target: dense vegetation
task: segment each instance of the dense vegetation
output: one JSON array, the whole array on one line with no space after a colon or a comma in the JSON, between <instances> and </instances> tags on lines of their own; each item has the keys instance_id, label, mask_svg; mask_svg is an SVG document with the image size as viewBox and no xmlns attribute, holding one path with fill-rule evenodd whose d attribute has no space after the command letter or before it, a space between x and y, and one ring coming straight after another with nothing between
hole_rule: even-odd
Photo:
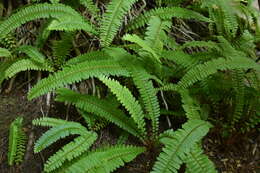
<instances>
[{"instance_id":1,"label":"dense vegetation","mask_svg":"<svg viewBox=\"0 0 260 173\"><path fill-rule=\"evenodd\" d=\"M36 99L47 95L47 99L54 95L55 100L75 107L82 119L63 120L58 117L44 117L33 120L33 125L51 128L34 143L34 152L37 153L49 147L58 140L72 136L70 142L63 145L44 163L44 172L79 173L110 173L132 161L142 153L160 152L151 166L151 173L177 173L183 165L185 172L202 173L218 172L213 163L203 152L202 139L213 126L219 127L218 133L227 138L252 131L260 127L260 85L259 74L260 68L258 54L260 35L259 11L254 8L251 0L179 0L175 1L163 0L146 1L126 0L97 1L87 0L65 1L53 0L48 1L34 0L28 5L24 5L14 10L5 11L0 7L2 18L0 25L0 84L10 90L16 78L24 78L23 74L27 71L29 83L35 84L28 92L28 100ZM10 126L8 161L10 166L22 162L25 149L26 136L22 127L23 118L17 118ZM93 147L101 129L113 124L117 130L112 131L118 135L117 143ZM29 23L36 26L33 38L20 37L18 32Z\"/></svg>"}]
</instances>

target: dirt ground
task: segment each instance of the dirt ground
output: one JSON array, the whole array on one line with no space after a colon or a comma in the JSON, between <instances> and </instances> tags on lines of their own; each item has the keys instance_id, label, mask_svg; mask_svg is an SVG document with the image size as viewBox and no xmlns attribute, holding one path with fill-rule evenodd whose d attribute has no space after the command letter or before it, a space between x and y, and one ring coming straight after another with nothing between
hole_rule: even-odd
<instances>
[{"instance_id":1,"label":"dirt ground","mask_svg":"<svg viewBox=\"0 0 260 173\"><path fill-rule=\"evenodd\" d=\"M9 94L0 94L0 168L0 173L40 173L43 168L43 164L47 157L46 155L56 150L52 148L47 151L48 153L34 155L32 151L34 141L40 136L44 129L32 127L31 122L32 119L42 116L46 108L42 107L42 111L39 101L28 102L26 98L26 90L21 90L17 91L15 90ZM260 173L260 134L255 131L243 136L237 136L234 140L224 141L215 131L218 129L213 130L204 140L204 146L206 154L213 160L219 172L224 173ZM25 120L24 130L26 131L28 138L27 150L25 156L25 161L20 166L10 167L7 164L8 131L9 125L17 116L23 116ZM149 155L142 154L132 163L128 164L123 168L116 171L118 173L148 173L150 168L154 161ZM115 137L108 132L108 128L102 130L99 135L103 137L97 140L99 142L104 140L110 143L115 141ZM58 116L62 114L55 108L51 112Z\"/></svg>"}]
</instances>

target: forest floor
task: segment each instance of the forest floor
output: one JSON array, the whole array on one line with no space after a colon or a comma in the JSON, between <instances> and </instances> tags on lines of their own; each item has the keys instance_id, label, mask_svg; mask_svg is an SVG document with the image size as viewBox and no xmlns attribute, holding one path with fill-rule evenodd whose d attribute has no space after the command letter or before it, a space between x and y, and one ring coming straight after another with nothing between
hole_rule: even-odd
<instances>
[{"instance_id":1,"label":"forest floor","mask_svg":"<svg viewBox=\"0 0 260 173\"><path fill-rule=\"evenodd\" d=\"M45 129L41 128L36 128L31 125L31 120L43 116L46 106L38 101L33 101L29 102L26 97L26 90L13 90L13 92L8 94L0 94L0 173L40 173L43 168L43 164L47 157L61 144L57 144L41 154L33 154L33 144L35 141ZM260 134L256 132L252 132L248 134L234 137L234 138L227 140L222 139L218 133L218 129L214 128L205 139L203 145L206 153L215 164L220 173L260 173ZM7 164L8 138L8 130L10 123L18 116L23 116L25 120L24 130L26 131L28 138L28 142L25 155L25 161L20 166L10 167ZM155 158L145 154L142 154L132 163L127 164L124 169L119 169L116 173L148 173ZM115 141L115 137L110 132L110 127L108 127L99 132L101 137L97 141L104 141L107 143L112 143ZM50 115L52 114L60 118L66 118L62 114L66 112L66 108L59 104L54 104L50 111Z\"/></svg>"}]
</instances>

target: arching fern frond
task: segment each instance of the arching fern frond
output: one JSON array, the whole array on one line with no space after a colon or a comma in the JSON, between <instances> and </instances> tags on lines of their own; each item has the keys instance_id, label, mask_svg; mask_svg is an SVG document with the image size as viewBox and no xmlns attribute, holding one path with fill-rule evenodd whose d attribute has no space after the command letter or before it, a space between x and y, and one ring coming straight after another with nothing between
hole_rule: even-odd
<instances>
[{"instance_id":1,"label":"arching fern frond","mask_svg":"<svg viewBox=\"0 0 260 173\"><path fill-rule=\"evenodd\" d=\"M73 164L64 169L63 172L68 173L86 173L84 172L93 173L109 173L114 171L121 166L122 166L126 163L131 161L138 155L145 151L145 149L141 147L127 146L120 145L118 146L108 147L87 153L82 156Z\"/></svg>"},{"instance_id":2,"label":"arching fern frond","mask_svg":"<svg viewBox=\"0 0 260 173\"><path fill-rule=\"evenodd\" d=\"M209 123L201 120L190 120L181 127L183 128L176 131L169 130L162 134L162 137L160 141L161 141L165 146L157 159L157 160L153 168L153 169L152 173L164 173L166 172L177 173L183 161L185 154L189 153L195 144L201 140L203 136L205 136L209 130L211 126Z\"/></svg>"},{"instance_id":3,"label":"arching fern frond","mask_svg":"<svg viewBox=\"0 0 260 173\"><path fill-rule=\"evenodd\" d=\"M129 90L129 89L124 86L121 85L118 81L104 77L100 77L99 79L106 85L117 98L120 102L127 110L130 114L133 119L137 125L143 136L146 136L145 123L144 118L144 114L140 105L138 101L137 101Z\"/></svg>"},{"instance_id":4,"label":"arching fern frond","mask_svg":"<svg viewBox=\"0 0 260 173\"><path fill-rule=\"evenodd\" d=\"M200 145L196 144L191 150L185 157L184 161L186 164L186 173L217 173L216 169L215 169L214 165L211 160L206 156L208 155L203 154L203 150L202 150Z\"/></svg>"},{"instance_id":5,"label":"arching fern frond","mask_svg":"<svg viewBox=\"0 0 260 173\"><path fill-rule=\"evenodd\" d=\"M101 44L104 47L106 47L110 45L118 31L122 23L123 18L125 14L129 11L131 7L137 0L112 0L107 7L107 9L102 19L101 24L100 32Z\"/></svg>"},{"instance_id":6,"label":"arching fern frond","mask_svg":"<svg viewBox=\"0 0 260 173\"><path fill-rule=\"evenodd\" d=\"M89 148L94 142L97 138L97 134L93 133L94 132L89 133L85 132L85 134L80 136L76 138L71 142L64 146L59 150L52 156L50 157L44 165L44 171L49 172L50 172L56 169L62 165L66 160L70 161L75 158L79 156L84 152L88 150Z\"/></svg>"},{"instance_id":7,"label":"arching fern frond","mask_svg":"<svg viewBox=\"0 0 260 173\"><path fill-rule=\"evenodd\" d=\"M13 30L23 24L29 21L41 18L47 18L52 17L61 21L72 19L76 21L79 21L83 23L87 23L84 19L80 14L70 7L62 4L52 4L45 3L41 4L38 4L26 7L11 16L3 22L0 25L0 40ZM84 29L91 33L93 31L92 27L89 25Z\"/></svg>"},{"instance_id":8,"label":"arching fern frond","mask_svg":"<svg viewBox=\"0 0 260 173\"><path fill-rule=\"evenodd\" d=\"M22 128L23 123L23 119L22 117L18 117L12 122L9 128L9 136L8 155L8 163L11 167L15 162L17 164L23 161L24 154L25 150L26 137L25 133Z\"/></svg>"},{"instance_id":9,"label":"arching fern frond","mask_svg":"<svg viewBox=\"0 0 260 173\"><path fill-rule=\"evenodd\" d=\"M87 130L85 127L78 123L72 122L66 122L64 124L52 127L51 129L46 132L39 138L35 144L34 151L36 153L40 152L41 151L52 144L58 140L62 138L64 138L70 135L83 135L89 132Z\"/></svg>"},{"instance_id":10,"label":"arching fern frond","mask_svg":"<svg viewBox=\"0 0 260 173\"><path fill-rule=\"evenodd\" d=\"M0 48L0 57L10 57L11 56L11 52L7 49L3 48Z\"/></svg>"},{"instance_id":11,"label":"arching fern frond","mask_svg":"<svg viewBox=\"0 0 260 173\"><path fill-rule=\"evenodd\" d=\"M180 49L190 48L195 47L202 47L210 49L214 49L219 50L219 48L216 43L215 43L211 41L191 41L184 43L181 47L180 45Z\"/></svg>"},{"instance_id":12,"label":"arching fern frond","mask_svg":"<svg viewBox=\"0 0 260 173\"><path fill-rule=\"evenodd\" d=\"M184 8L176 7L167 7L163 8L159 8L153 9L149 11L143 12L145 13L141 15L132 20L128 25L127 28L128 31L132 30L145 26L148 22L152 16L158 16L163 20L169 20L173 18L174 17L185 19L194 19L207 22L211 22L212 21L208 18L194 11L189 10Z\"/></svg>"},{"instance_id":13,"label":"arching fern frond","mask_svg":"<svg viewBox=\"0 0 260 173\"><path fill-rule=\"evenodd\" d=\"M43 118L34 119L32 122L33 125L38 126L52 127L64 124L68 121L60 119L59 119L47 117L43 117Z\"/></svg>"},{"instance_id":14,"label":"arching fern frond","mask_svg":"<svg viewBox=\"0 0 260 173\"><path fill-rule=\"evenodd\" d=\"M79 2L85 7L89 10L89 11L94 17L98 15L97 14L100 10L99 9L93 1L94 0L80 0Z\"/></svg>"},{"instance_id":15,"label":"arching fern frond","mask_svg":"<svg viewBox=\"0 0 260 173\"><path fill-rule=\"evenodd\" d=\"M5 70L5 78L10 78L14 76L16 74L22 71L32 70L45 71L50 71L50 73L53 69L45 64L41 64L30 59L22 59L15 62L11 65Z\"/></svg>"},{"instance_id":16,"label":"arching fern frond","mask_svg":"<svg viewBox=\"0 0 260 173\"><path fill-rule=\"evenodd\" d=\"M49 92L60 87L64 87L66 85L81 81L81 80L102 75L116 75L127 76L129 75L125 68L120 65L117 61L109 60L101 60L99 61L88 61L64 68L63 70L59 71L52 75L44 79L39 82L33 87L29 93L28 98L32 99L39 96Z\"/></svg>"},{"instance_id":17,"label":"arching fern frond","mask_svg":"<svg viewBox=\"0 0 260 173\"><path fill-rule=\"evenodd\" d=\"M177 84L179 88L187 88L199 81L206 78L211 75L215 73L219 70L223 70L242 69L250 69L252 68L258 70L260 69L260 66L256 63L253 60L242 57L234 57L236 58L225 59L221 58L215 59L211 61L205 62L204 64L200 64L194 67L185 74L181 80Z\"/></svg>"},{"instance_id":18,"label":"arching fern frond","mask_svg":"<svg viewBox=\"0 0 260 173\"><path fill-rule=\"evenodd\" d=\"M69 103L76 106L76 107L81 109L87 112L92 113L105 119L115 124L121 128L127 131L133 135L142 138L132 119L128 118L124 113L115 107L111 105L110 101L106 100L102 100L94 96L87 95L83 95L64 88L65 89L60 89L57 91L58 95L55 100L62 102Z\"/></svg>"}]
</instances>

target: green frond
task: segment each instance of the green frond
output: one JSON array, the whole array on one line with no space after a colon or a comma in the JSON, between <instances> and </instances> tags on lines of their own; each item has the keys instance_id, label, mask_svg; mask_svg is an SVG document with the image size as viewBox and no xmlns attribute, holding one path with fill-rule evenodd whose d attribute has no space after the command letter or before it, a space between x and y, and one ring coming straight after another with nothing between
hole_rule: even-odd
<instances>
[{"instance_id":1,"label":"green frond","mask_svg":"<svg viewBox=\"0 0 260 173\"><path fill-rule=\"evenodd\" d=\"M43 118L34 119L32 122L33 125L38 126L52 127L61 125L66 124L67 121L65 120L53 118L47 117L41 117Z\"/></svg>"},{"instance_id":2,"label":"green frond","mask_svg":"<svg viewBox=\"0 0 260 173\"><path fill-rule=\"evenodd\" d=\"M153 136L155 139L158 135L159 124L160 108L157 96L153 86L153 84L151 80L149 80L148 76L149 76L145 70L133 67L130 71L135 85L138 89L139 92L141 96L142 101L144 104L145 109L148 116L151 120L152 122L152 126Z\"/></svg>"},{"instance_id":3,"label":"green frond","mask_svg":"<svg viewBox=\"0 0 260 173\"><path fill-rule=\"evenodd\" d=\"M180 49L190 48L195 47L200 47L204 48L213 49L219 50L219 48L216 43L215 43L211 41L188 41L190 42L185 42L181 47L180 45Z\"/></svg>"},{"instance_id":4,"label":"green frond","mask_svg":"<svg viewBox=\"0 0 260 173\"><path fill-rule=\"evenodd\" d=\"M190 120L181 127L183 128L176 131L169 130L162 134L162 137L160 141L164 144L163 150L160 154L153 168L153 169L152 173L177 173L180 167L183 162L182 158L184 158L185 154L189 153L195 144L201 140L207 133L208 132L211 125L207 122L200 120Z\"/></svg>"},{"instance_id":5,"label":"green frond","mask_svg":"<svg viewBox=\"0 0 260 173\"><path fill-rule=\"evenodd\" d=\"M48 66L45 65L47 64L41 64L30 59L21 59L15 62L6 69L5 74L5 78L10 78L14 76L16 74L22 71L32 70L43 71L50 71L50 73L53 69Z\"/></svg>"},{"instance_id":6,"label":"green frond","mask_svg":"<svg viewBox=\"0 0 260 173\"><path fill-rule=\"evenodd\" d=\"M65 66L69 66L74 65L85 62L85 61L96 60L103 60L111 58L107 53L104 53L106 52L102 50L100 51L93 51L83 54L79 55L79 56L69 59L65 64Z\"/></svg>"},{"instance_id":7,"label":"green frond","mask_svg":"<svg viewBox=\"0 0 260 173\"><path fill-rule=\"evenodd\" d=\"M62 102L69 103L76 106L76 107L81 109L87 112L92 113L105 119L115 124L121 128L127 131L133 135L138 137L141 138L141 137L138 130L135 125L135 124L132 119L128 118L124 113L115 107L111 106L111 102L108 100L102 100L94 96L87 95L83 95L64 88L65 89L60 89L57 91L58 95L57 94L56 100Z\"/></svg>"},{"instance_id":8,"label":"green frond","mask_svg":"<svg viewBox=\"0 0 260 173\"><path fill-rule=\"evenodd\" d=\"M68 20L72 20L78 21L82 23L87 23L83 17L80 14L70 7L62 4L52 4L45 3L41 4L38 4L26 7L22 9L8 18L3 22L0 25L0 39L4 38L6 35L16 28L25 23L32 20L43 18L47 18L51 17L56 19L60 21ZM94 31L90 25L84 29L87 31L91 33Z\"/></svg>"},{"instance_id":9,"label":"green frond","mask_svg":"<svg viewBox=\"0 0 260 173\"><path fill-rule=\"evenodd\" d=\"M108 147L87 153L82 156L73 164L64 170L62 170L66 173L86 173L84 172L93 173L109 173L114 171L118 168L122 166L126 163L131 161L138 155L145 151L146 150L142 147L138 147L130 146L119 145L119 146Z\"/></svg>"},{"instance_id":10,"label":"green frond","mask_svg":"<svg viewBox=\"0 0 260 173\"><path fill-rule=\"evenodd\" d=\"M82 30L86 31L88 33L93 34L97 34L97 33L94 28L94 26L89 24L87 21L83 20L78 20L72 17L70 18L64 17L63 19L53 20L51 22L48 26L48 30L66 31L71 31Z\"/></svg>"},{"instance_id":11,"label":"green frond","mask_svg":"<svg viewBox=\"0 0 260 173\"><path fill-rule=\"evenodd\" d=\"M50 172L56 169L62 165L66 160L70 161L75 158L79 156L84 152L87 151L97 138L97 134L93 132L89 133L86 133L74 139L75 140L71 142L64 146L53 155L54 156L49 157L47 161L44 165L44 171L49 172Z\"/></svg>"},{"instance_id":12,"label":"green frond","mask_svg":"<svg viewBox=\"0 0 260 173\"><path fill-rule=\"evenodd\" d=\"M49 18L51 19L48 19L45 23L44 22L41 26L39 30L39 32L36 38L35 42L35 46L40 49L43 48L44 45L48 39L51 33L51 32L48 28L48 27L53 19Z\"/></svg>"},{"instance_id":13,"label":"green frond","mask_svg":"<svg viewBox=\"0 0 260 173\"><path fill-rule=\"evenodd\" d=\"M163 43L167 40L167 36L165 32L166 31L168 31L171 25L171 22L169 21L164 21L160 19L160 18L156 16L152 16L150 20L149 21L146 33L144 34L146 35L145 40L146 42L153 50L157 50L161 51L163 47Z\"/></svg>"},{"instance_id":14,"label":"green frond","mask_svg":"<svg viewBox=\"0 0 260 173\"><path fill-rule=\"evenodd\" d=\"M138 36L134 34L133 35L127 34L123 37L123 40L129 41L133 43L135 43L141 47L141 48L149 53L159 62L160 62L159 56L157 54L147 43Z\"/></svg>"},{"instance_id":15,"label":"green frond","mask_svg":"<svg viewBox=\"0 0 260 173\"><path fill-rule=\"evenodd\" d=\"M87 79L91 77L96 77L102 75L116 75L127 76L129 75L125 68L120 65L117 61L109 60L101 60L99 61L88 61L67 67L66 67L62 70L55 73L37 83L30 91L28 97L30 99L32 99L49 92L53 90L75 82L78 82L84 79Z\"/></svg>"},{"instance_id":16,"label":"green frond","mask_svg":"<svg viewBox=\"0 0 260 173\"><path fill-rule=\"evenodd\" d=\"M66 122L66 123L61 125L55 126L53 127L42 135L36 142L34 148L34 152L37 153L41 151L52 144L58 140L62 138L64 138L70 135L83 135L89 133L85 127L78 123L74 122Z\"/></svg>"},{"instance_id":17,"label":"green frond","mask_svg":"<svg viewBox=\"0 0 260 173\"><path fill-rule=\"evenodd\" d=\"M108 4L107 9L102 19L101 24L100 31L101 45L104 47L106 47L110 45L118 31L122 23L123 19L123 18L126 14L131 8L131 6L138 0L110 0L112 1Z\"/></svg>"},{"instance_id":18,"label":"green frond","mask_svg":"<svg viewBox=\"0 0 260 173\"><path fill-rule=\"evenodd\" d=\"M212 21L208 18L194 11L189 10L184 8L176 7L162 7L160 8L156 8L145 12L134 19L128 24L127 29L128 31L132 30L145 26L148 22L152 16L158 16L163 20L169 20L173 18L173 17L185 19L195 19L201 21L207 22L211 22Z\"/></svg>"},{"instance_id":19,"label":"green frond","mask_svg":"<svg viewBox=\"0 0 260 173\"><path fill-rule=\"evenodd\" d=\"M129 89L124 86L121 85L118 81L105 77L99 77L99 78L111 91L116 96L118 100L127 110L130 114L133 119L137 125L143 136L146 136L145 123L144 118L144 114L140 105L138 101L137 101L129 90Z\"/></svg>"},{"instance_id":20,"label":"green frond","mask_svg":"<svg viewBox=\"0 0 260 173\"><path fill-rule=\"evenodd\" d=\"M25 152L26 140L26 136L23 130L22 129L23 118L22 117L18 117L12 122L9 128L9 136L8 155L8 163L11 167L14 163L19 163L23 161L24 154Z\"/></svg>"},{"instance_id":21,"label":"green frond","mask_svg":"<svg viewBox=\"0 0 260 173\"><path fill-rule=\"evenodd\" d=\"M8 49L4 48L0 48L0 57L10 57L12 54L11 53Z\"/></svg>"},{"instance_id":22,"label":"green frond","mask_svg":"<svg viewBox=\"0 0 260 173\"><path fill-rule=\"evenodd\" d=\"M18 46L17 51L18 51L25 54L32 60L39 63L43 63L43 64L45 63L47 65L46 57L40 52L39 51L36 47L30 46L28 45L24 45L19 47Z\"/></svg>"},{"instance_id":23,"label":"green frond","mask_svg":"<svg viewBox=\"0 0 260 173\"><path fill-rule=\"evenodd\" d=\"M212 161L206 156L208 155L203 154L203 150L202 150L200 145L196 144L191 150L185 157L184 161L186 164L186 173L217 173L217 172Z\"/></svg>"},{"instance_id":24,"label":"green frond","mask_svg":"<svg viewBox=\"0 0 260 173\"><path fill-rule=\"evenodd\" d=\"M186 113L187 118L192 120L193 119L201 119L200 113L200 109L199 105L190 95L188 90L184 89L179 91L181 95L183 105L182 103L182 106L183 108Z\"/></svg>"},{"instance_id":25,"label":"green frond","mask_svg":"<svg viewBox=\"0 0 260 173\"><path fill-rule=\"evenodd\" d=\"M88 10L94 17L97 16L98 12L100 11L96 4L92 1L94 0L80 0L79 2L85 7L88 9Z\"/></svg>"},{"instance_id":26,"label":"green frond","mask_svg":"<svg viewBox=\"0 0 260 173\"><path fill-rule=\"evenodd\" d=\"M231 119L231 123L234 127L235 122L236 123L242 118L244 110L245 99L245 95L244 78L244 72L241 70L234 70L233 75L233 79L232 77L234 84L235 93L234 104L234 111Z\"/></svg>"},{"instance_id":27,"label":"green frond","mask_svg":"<svg viewBox=\"0 0 260 173\"><path fill-rule=\"evenodd\" d=\"M260 66L252 60L247 58L241 57L233 57L235 58L226 59L220 58L209 61L202 64L197 65L187 72L183 77L178 83L177 86L180 88L187 88L194 84L195 83L202 80L215 73L219 70L223 70L242 69L250 69L252 68L258 70L260 69Z\"/></svg>"},{"instance_id":28,"label":"green frond","mask_svg":"<svg viewBox=\"0 0 260 173\"><path fill-rule=\"evenodd\" d=\"M168 60L172 61L183 68L187 69L187 70L193 67L200 62L192 56L188 54L183 52L184 51L164 51L161 53L161 57Z\"/></svg>"}]
</instances>

